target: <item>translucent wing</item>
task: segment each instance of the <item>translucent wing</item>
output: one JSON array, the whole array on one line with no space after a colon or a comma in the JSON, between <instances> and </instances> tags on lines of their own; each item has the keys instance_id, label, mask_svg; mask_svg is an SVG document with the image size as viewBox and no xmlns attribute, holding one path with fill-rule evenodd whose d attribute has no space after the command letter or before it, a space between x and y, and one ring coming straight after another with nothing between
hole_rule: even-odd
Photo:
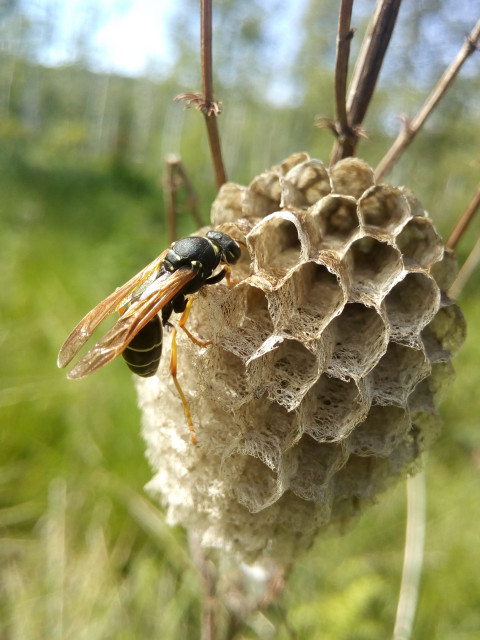
<instances>
[{"instance_id":1,"label":"translucent wing","mask_svg":"<svg viewBox=\"0 0 480 640\"><path fill-rule=\"evenodd\" d=\"M180 292L187 283L196 275L196 270L189 268L183 268L170 273L166 272L154 281L148 288L144 290L139 298L130 304L125 312L103 338L90 349L87 353L73 368L68 374L69 379L77 379L89 375L118 356L136 335L176 294Z\"/></svg>"},{"instance_id":2,"label":"translucent wing","mask_svg":"<svg viewBox=\"0 0 480 640\"><path fill-rule=\"evenodd\" d=\"M73 330L67 338L62 346L58 355L57 363L58 367L62 368L68 365L99 325L111 314L119 308L124 300L132 296L147 282L157 274L168 250L168 249L123 285L115 290L112 294L102 301L83 318Z\"/></svg>"}]
</instances>

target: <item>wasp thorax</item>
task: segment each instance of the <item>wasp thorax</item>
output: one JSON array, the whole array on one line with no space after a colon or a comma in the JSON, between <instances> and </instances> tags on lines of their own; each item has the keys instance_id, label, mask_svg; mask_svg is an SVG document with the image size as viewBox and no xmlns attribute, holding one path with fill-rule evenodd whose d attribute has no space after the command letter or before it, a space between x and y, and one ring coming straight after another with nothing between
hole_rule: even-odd
<instances>
[{"instance_id":1,"label":"wasp thorax","mask_svg":"<svg viewBox=\"0 0 480 640\"><path fill-rule=\"evenodd\" d=\"M202 339L214 344L202 350L182 335L179 340L179 377L190 405L199 445L191 446L182 408L168 375L168 357L164 359L157 377L137 382L148 454L156 473L148 488L162 496L171 523L180 523L201 533L204 544L236 552L250 561L262 553L288 559L310 545L315 535L333 524L348 521L388 485L416 469L421 455L439 430L438 403L452 377L451 358L463 343L465 327L460 309L444 294L454 271L453 262L427 213L407 189L375 184L372 169L359 159L345 159L330 168L300 152L255 178L249 186L224 185L212 207L212 223L247 244L232 277L241 282L232 288L223 283L200 290L192 307L188 328Z\"/></svg>"}]
</instances>

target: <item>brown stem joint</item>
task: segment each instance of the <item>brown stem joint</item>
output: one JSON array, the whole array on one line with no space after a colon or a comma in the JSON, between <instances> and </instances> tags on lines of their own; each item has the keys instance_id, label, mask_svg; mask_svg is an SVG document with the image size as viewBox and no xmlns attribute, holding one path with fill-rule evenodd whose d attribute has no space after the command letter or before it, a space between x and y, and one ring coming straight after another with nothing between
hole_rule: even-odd
<instances>
[{"instance_id":1,"label":"brown stem joint","mask_svg":"<svg viewBox=\"0 0 480 640\"><path fill-rule=\"evenodd\" d=\"M207 101L202 93L199 92L187 93L177 95L174 99L176 101L185 101L185 108L189 108L193 106L200 111L206 116L218 116L221 112L221 101Z\"/></svg>"}]
</instances>

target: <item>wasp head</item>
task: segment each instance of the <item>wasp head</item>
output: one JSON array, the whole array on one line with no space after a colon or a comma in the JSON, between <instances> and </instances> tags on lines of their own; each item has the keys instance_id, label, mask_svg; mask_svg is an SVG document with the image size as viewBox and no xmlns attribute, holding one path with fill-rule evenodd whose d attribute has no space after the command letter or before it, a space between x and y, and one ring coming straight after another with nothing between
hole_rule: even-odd
<instances>
[{"instance_id":1,"label":"wasp head","mask_svg":"<svg viewBox=\"0 0 480 640\"><path fill-rule=\"evenodd\" d=\"M220 249L224 261L230 264L235 264L241 256L241 250L239 244L229 235L219 231L209 231L206 236L216 247Z\"/></svg>"}]
</instances>

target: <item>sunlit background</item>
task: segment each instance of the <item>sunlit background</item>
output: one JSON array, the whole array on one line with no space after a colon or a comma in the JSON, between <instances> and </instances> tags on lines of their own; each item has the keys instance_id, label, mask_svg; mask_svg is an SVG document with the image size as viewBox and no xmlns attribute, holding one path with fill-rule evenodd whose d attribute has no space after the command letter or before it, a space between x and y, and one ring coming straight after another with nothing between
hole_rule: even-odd
<instances>
[{"instance_id":1,"label":"sunlit background","mask_svg":"<svg viewBox=\"0 0 480 640\"><path fill-rule=\"evenodd\" d=\"M166 156L178 153L193 184L205 224L216 190L202 116L172 100L179 93L200 90L199 9L195 1L0 0L0 418L1 422L0 519L0 637L11 640L41 638L199 638L202 594L201 581L189 558L183 531L166 527L160 507L150 502L143 488L150 478L131 375L120 360L82 382L69 382L56 367L56 355L63 340L83 314L163 250L168 243L163 194ZM333 140L330 131L313 126L317 117L334 117L333 75L339 2L334 1L226 0L214 3L214 64L216 97L223 102L219 123L228 178L245 185L258 173L298 150L327 161ZM468 340L456 362L457 380L442 410L446 426L429 455L427 470L428 500L425 565L413 638L473 640L480 634L479 579L480 453L479 420L480 303L478 270L473 273L459 300L469 323ZM321 539L294 569L284 595L288 619L300 638L341 640L391 637L401 574L405 521L405 487L393 489L343 537ZM392 143L403 115L413 116L478 19L469 0L405 1L365 125L367 137L360 142L359 154L375 167ZM446 238L479 184L480 58L472 55L430 121L385 180L411 187ZM352 56L357 52L374 2L354 2ZM180 202L177 225L179 237L196 229L184 197ZM458 247L462 264L479 236L480 222L474 221ZM253 620L249 637L263 637ZM290 637L281 623L278 638Z\"/></svg>"}]
</instances>

